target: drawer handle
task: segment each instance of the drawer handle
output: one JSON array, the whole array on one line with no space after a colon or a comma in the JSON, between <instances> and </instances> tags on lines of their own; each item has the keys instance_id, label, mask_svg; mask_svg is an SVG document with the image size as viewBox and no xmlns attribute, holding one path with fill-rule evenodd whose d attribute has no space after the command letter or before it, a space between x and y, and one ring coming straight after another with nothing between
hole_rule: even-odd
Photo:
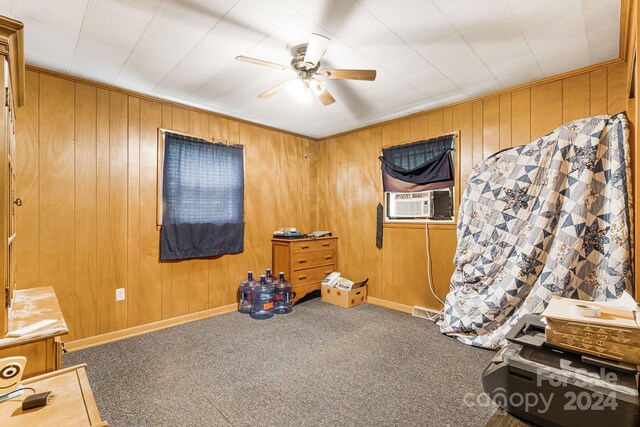
<instances>
[{"instance_id":1,"label":"drawer handle","mask_svg":"<svg viewBox=\"0 0 640 427\"><path fill-rule=\"evenodd\" d=\"M333 258L331 255L327 255L323 258L326 260L329 260Z\"/></svg>"},{"instance_id":2,"label":"drawer handle","mask_svg":"<svg viewBox=\"0 0 640 427\"><path fill-rule=\"evenodd\" d=\"M326 247L330 246L330 243L326 242L324 242L323 241L322 246Z\"/></svg>"},{"instance_id":3,"label":"drawer handle","mask_svg":"<svg viewBox=\"0 0 640 427\"><path fill-rule=\"evenodd\" d=\"M303 258L299 259L298 258L298 262L302 264L302 263L306 263L307 261L307 259Z\"/></svg>"},{"instance_id":4,"label":"drawer handle","mask_svg":"<svg viewBox=\"0 0 640 427\"><path fill-rule=\"evenodd\" d=\"M309 245L307 244L299 246L302 248L300 249L308 249L309 247Z\"/></svg>"},{"instance_id":5,"label":"drawer handle","mask_svg":"<svg viewBox=\"0 0 640 427\"><path fill-rule=\"evenodd\" d=\"M299 281L300 280L303 280L307 278L307 276L305 275L302 275L298 276Z\"/></svg>"},{"instance_id":6,"label":"drawer handle","mask_svg":"<svg viewBox=\"0 0 640 427\"><path fill-rule=\"evenodd\" d=\"M333 271L329 270L327 271L325 271L324 274L327 275L331 273Z\"/></svg>"}]
</instances>

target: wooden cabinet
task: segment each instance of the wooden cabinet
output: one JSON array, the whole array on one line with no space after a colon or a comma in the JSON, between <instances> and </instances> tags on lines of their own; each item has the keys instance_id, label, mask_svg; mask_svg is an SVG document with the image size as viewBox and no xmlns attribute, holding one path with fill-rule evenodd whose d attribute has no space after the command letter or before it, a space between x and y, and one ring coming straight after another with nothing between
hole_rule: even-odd
<instances>
[{"instance_id":1,"label":"wooden cabinet","mask_svg":"<svg viewBox=\"0 0 640 427\"><path fill-rule=\"evenodd\" d=\"M274 275L284 271L285 278L291 282L294 294L293 303L315 290L319 290L321 281L330 273L337 270L337 237L324 237L313 239L309 238L292 240L284 239L272 239L272 263Z\"/></svg>"},{"instance_id":2,"label":"wooden cabinet","mask_svg":"<svg viewBox=\"0 0 640 427\"><path fill-rule=\"evenodd\" d=\"M45 287L16 290L15 272L16 266L15 243L19 234L16 229L16 208L23 204L15 193L15 165L16 159L15 108L23 105L25 72L23 40L23 23L0 16L0 80L2 84L4 107L0 113L0 233L0 256L2 268L2 288L0 292L0 305L2 312L0 319L0 358L15 356L25 356L27 360L22 383L25 387L32 387L38 392L51 391L57 396L53 403L41 408L23 413L20 406L23 399L15 399L4 402L0 405L0 425L5 426L43 425L106 426L101 420L90 388L84 365L62 370L62 336L69 332L53 288ZM38 328L30 330L22 329L44 321Z\"/></svg>"},{"instance_id":3,"label":"wooden cabinet","mask_svg":"<svg viewBox=\"0 0 640 427\"><path fill-rule=\"evenodd\" d=\"M4 336L8 332L9 318L9 308L15 285L15 267L16 263L15 250L16 233L15 224L15 206L21 204L14 193L15 185L15 151L16 147L15 132L15 108L21 106L24 102L24 74L23 24L19 22L0 16L0 80L2 87L4 105L0 114L0 217L0 241L4 242L0 247L0 257L2 261L2 288L0 292L0 304L3 308L0 320L0 336Z\"/></svg>"},{"instance_id":4,"label":"wooden cabinet","mask_svg":"<svg viewBox=\"0 0 640 427\"><path fill-rule=\"evenodd\" d=\"M15 331L41 321L48 321L47 325L16 337L6 336L0 339L0 358L12 356L24 356L28 359L23 378L28 378L63 368L62 367L62 345L61 336L69 332L54 291L52 287L42 287L15 291L11 311L9 317L9 331Z\"/></svg>"},{"instance_id":5,"label":"wooden cabinet","mask_svg":"<svg viewBox=\"0 0 640 427\"><path fill-rule=\"evenodd\" d=\"M107 423L101 420L89 383L85 366L84 364L32 378L22 382L23 386L32 388L39 392L51 391L57 397L49 404L40 408L23 412L21 408L22 398L18 398L3 402L0 406L0 423L3 427L16 426L107 426ZM32 393L28 389L25 393Z\"/></svg>"},{"instance_id":6,"label":"wooden cabinet","mask_svg":"<svg viewBox=\"0 0 640 427\"><path fill-rule=\"evenodd\" d=\"M0 292L0 304L2 311L0 318L0 358L19 355L27 357L27 364L23 378L28 378L62 368L62 344L60 336L69 333L54 291L51 287L16 290L16 282L15 278L16 262L15 242L20 238L15 218L23 201L15 194L15 167L16 157L15 108L22 106L24 102L24 81L25 77L23 39L23 23L0 16L0 81L2 85L4 104L0 117L0 230L0 240L5 243L0 245L0 257L2 261L2 288ZM47 325L18 336L11 336L12 332L40 321L47 321Z\"/></svg>"}]
</instances>

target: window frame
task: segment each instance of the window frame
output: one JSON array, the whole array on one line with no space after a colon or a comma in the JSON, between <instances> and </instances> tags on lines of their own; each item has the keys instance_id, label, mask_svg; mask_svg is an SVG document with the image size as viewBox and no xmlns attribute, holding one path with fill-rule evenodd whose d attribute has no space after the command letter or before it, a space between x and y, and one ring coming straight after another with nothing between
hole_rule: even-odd
<instances>
[{"instance_id":1,"label":"window frame","mask_svg":"<svg viewBox=\"0 0 640 427\"><path fill-rule=\"evenodd\" d=\"M383 205L384 214L383 217L383 224L457 224L458 216L458 211L460 203L460 143L461 131L458 130L427 137L426 139L423 137L389 145L381 148L379 156L382 156L382 149L406 145L418 142L450 135L454 135L453 150L454 178L453 191L453 220L411 219L387 219L388 208L387 203L387 194L390 192L382 191ZM382 173L379 174L380 188L383 188L383 182Z\"/></svg>"},{"instance_id":2,"label":"window frame","mask_svg":"<svg viewBox=\"0 0 640 427\"><path fill-rule=\"evenodd\" d=\"M167 132L209 142L213 144L221 144L230 145L228 141L216 140L216 138L207 138L173 130L164 128L158 128L157 147L157 168L156 191L156 227L158 230L162 227L163 213L163 183L164 159L165 135ZM244 222L246 215L246 163L245 148L243 144L238 143L232 145L242 146L243 150L243 180L245 189L243 192L243 210L242 214Z\"/></svg>"}]
</instances>

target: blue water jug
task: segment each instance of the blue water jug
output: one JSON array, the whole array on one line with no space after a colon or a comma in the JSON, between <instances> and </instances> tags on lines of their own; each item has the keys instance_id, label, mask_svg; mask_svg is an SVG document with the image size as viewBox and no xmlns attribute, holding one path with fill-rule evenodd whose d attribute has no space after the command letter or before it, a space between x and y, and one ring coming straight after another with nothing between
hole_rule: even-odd
<instances>
[{"instance_id":1,"label":"blue water jug","mask_svg":"<svg viewBox=\"0 0 640 427\"><path fill-rule=\"evenodd\" d=\"M238 311L245 314L249 314L251 312L252 302L252 291L255 284L253 278L252 271L249 271L247 279L241 283L238 289Z\"/></svg>"},{"instance_id":2,"label":"blue water jug","mask_svg":"<svg viewBox=\"0 0 640 427\"><path fill-rule=\"evenodd\" d=\"M253 319L267 319L274 316L274 289L273 285L266 282L266 275L261 275L259 284L253 288L253 298L251 312L250 314Z\"/></svg>"},{"instance_id":3,"label":"blue water jug","mask_svg":"<svg viewBox=\"0 0 640 427\"><path fill-rule=\"evenodd\" d=\"M270 268L266 268L266 282L267 284L271 283L272 285L276 283L275 277L272 276L271 270Z\"/></svg>"},{"instance_id":4,"label":"blue water jug","mask_svg":"<svg viewBox=\"0 0 640 427\"><path fill-rule=\"evenodd\" d=\"M284 272L279 272L279 280L275 283L274 288L274 312L277 314L286 314L291 312L293 308L291 303L292 287L289 281L284 278Z\"/></svg>"}]
</instances>

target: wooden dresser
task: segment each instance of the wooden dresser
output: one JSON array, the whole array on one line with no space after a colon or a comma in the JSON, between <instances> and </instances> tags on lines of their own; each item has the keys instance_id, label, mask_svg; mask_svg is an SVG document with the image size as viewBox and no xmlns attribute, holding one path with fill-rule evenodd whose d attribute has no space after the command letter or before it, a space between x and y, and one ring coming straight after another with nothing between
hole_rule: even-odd
<instances>
[{"instance_id":1,"label":"wooden dresser","mask_svg":"<svg viewBox=\"0 0 640 427\"><path fill-rule=\"evenodd\" d=\"M44 320L53 322L43 327L17 337L6 336L0 339L0 358L12 356L25 356L27 360L26 368L22 378L28 378L63 368L62 367L62 343L60 337L68 333L68 329L54 291L52 287L42 287L15 291L8 320L8 331L11 332Z\"/></svg>"},{"instance_id":2,"label":"wooden dresser","mask_svg":"<svg viewBox=\"0 0 640 427\"><path fill-rule=\"evenodd\" d=\"M43 407L23 412L21 408L22 401L27 396L33 393L27 389L22 396L3 402L0 406L0 423L3 427L20 426L105 426L109 425L101 419L89 383L85 366L84 364L32 378L22 382L22 386L34 388L38 393L48 391L57 396L52 402Z\"/></svg>"},{"instance_id":3,"label":"wooden dresser","mask_svg":"<svg viewBox=\"0 0 640 427\"><path fill-rule=\"evenodd\" d=\"M312 291L320 289L321 281L330 273L337 270L337 237L324 237L315 239L309 238L291 240L272 238L272 264L274 274L277 278L278 272L284 272L285 278L292 283L293 291L293 302L297 301Z\"/></svg>"}]
</instances>

